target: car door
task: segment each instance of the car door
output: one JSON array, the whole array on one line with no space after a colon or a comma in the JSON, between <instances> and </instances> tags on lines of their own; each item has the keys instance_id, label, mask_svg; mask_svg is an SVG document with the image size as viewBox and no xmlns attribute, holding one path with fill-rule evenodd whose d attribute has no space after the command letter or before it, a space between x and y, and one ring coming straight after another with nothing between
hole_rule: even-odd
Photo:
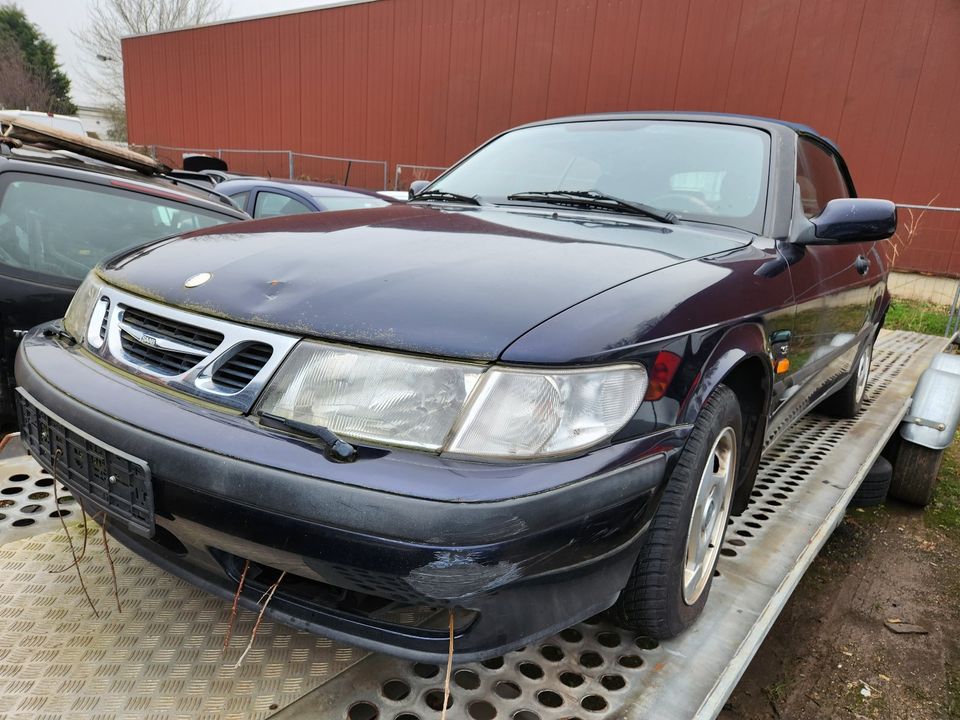
<instances>
[{"instance_id":1,"label":"car door","mask_svg":"<svg viewBox=\"0 0 960 720\"><path fill-rule=\"evenodd\" d=\"M28 175L7 173L0 180L0 284L2 288L0 299L0 345L2 352L0 367L0 422L4 428L9 426L12 416L13 361L20 337L28 329L42 322L63 316L81 278L43 271L39 258L41 243L31 241L43 230L42 215L39 208L31 206L18 187ZM43 176L33 176L42 184Z\"/></svg>"},{"instance_id":2,"label":"car door","mask_svg":"<svg viewBox=\"0 0 960 720\"><path fill-rule=\"evenodd\" d=\"M0 333L3 353L0 365L0 423L9 424L14 358L21 334L35 325L63 317L76 289L89 270L104 257L126 248L179 233L229 222L234 218L180 203L165 196L125 190L114 185L19 171L0 174Z\"/></svg>"},{"instance_id":3,"label":"car door","mask_svg":"<svg viewBox=\"0 0 960 720\"><path fill-rule=\"evenodd\" d=\"M799 245L793 242L784 251L789 257L789 270L796 300L796 317L789 345L790 370L784 400L789 400L792 409L800 410L819 399L833 384L850 370L865 334L872 331L872 310L882 290L882 269L870 246L864 243L847 242L821 245ZM799 227L820 213L830 200L856 196L842 161L832 148L814 138L802 135L798 139L796 191L800 196L793 227Z\"/></svg>"}]
</instances>

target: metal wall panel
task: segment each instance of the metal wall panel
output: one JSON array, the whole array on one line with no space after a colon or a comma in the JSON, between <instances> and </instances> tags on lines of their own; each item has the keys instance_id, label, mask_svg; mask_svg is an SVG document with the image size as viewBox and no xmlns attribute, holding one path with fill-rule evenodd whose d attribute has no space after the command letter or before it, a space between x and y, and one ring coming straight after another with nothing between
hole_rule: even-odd
<instances>
[{"instance_id":1,"label":"metal wall panel","mask_svg":"<svg viewBox=\"0 0 960 720\"><path fill-rule=\"evenodd\" d=\"M447 165L495 133L522 122L571 113L636 109L685 109L770 115L805 122L839 141L863 195L890 197L898 202L960 206L960 71L960 5L954 0L530 0L379 0L370 2L128 39L123 41L130 140L138 144L211 149L270 149L422 165ZM926 213L913 243L898 254L899 267L960 275L960 215ZM232 154L228 158L236 169L282 175L290 171L284 155ZM298 175L343 181L347 165L316 160L295 168ZM382 184L382 172L353 166L349 181L370 186Z\"/></svg>"},{"instance_id":2,"label":"metal wall panel","mask_svg":"<svg viewBox=\"0 0 960 720\"><path fill-rule=\"evenodd\" d=\"M510 126L510 120L513 91L516 75L517 48L519 24L519 4L514 0L485 0L483 16L483 34L479 86L477 133L478 141L485 139ZM467 152L468 148L459 151ZM457 153L451 150L453 156Z\"/></svg>"}]
</instances>

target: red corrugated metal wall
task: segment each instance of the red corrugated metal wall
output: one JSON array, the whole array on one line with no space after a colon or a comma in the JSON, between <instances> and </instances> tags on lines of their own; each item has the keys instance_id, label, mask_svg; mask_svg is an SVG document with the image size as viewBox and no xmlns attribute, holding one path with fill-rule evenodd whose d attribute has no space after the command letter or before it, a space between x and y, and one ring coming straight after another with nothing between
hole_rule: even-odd
<instances>
[{"instance_id":1,"label":"red corrugated metal wall","mask_svg":"<svg viewBox=\"0 0 960 720\"><path fill-rule=\"evenodd\" d=\"M628 109L688 109L759 114L806 122L837 141L847 157L862 195L888 197L902 203L960 205L960 0L480 0L379 0L365 3L128 39L123 44L130 140L139 144L197 148L275 149L421 165L447 165L496 132L519 123L563 114ZM927 212L918 235L898 260L899 267L960 275L960 214ZM233 167L284 177L289 172L287 155L229 155ZM303 161L296 174L320 178L338 172L319 161ZM360 169L351 173L351 182L373 186L382 183L382 169Z\"/></svg>"}]
</instances>

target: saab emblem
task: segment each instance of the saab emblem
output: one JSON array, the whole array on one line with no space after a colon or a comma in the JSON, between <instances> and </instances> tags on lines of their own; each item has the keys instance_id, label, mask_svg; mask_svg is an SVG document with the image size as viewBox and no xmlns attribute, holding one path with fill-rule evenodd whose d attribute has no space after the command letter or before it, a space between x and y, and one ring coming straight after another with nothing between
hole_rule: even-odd
<instances>
[{"instance_id":1,"label":"saab emblem","mask_svg":"<svg viewBox=\"0 0 960 720\"><path fill-rule=\"evenodd\" d=\"M203 272L189 277L184 283L185 288L194 288L204 284L212 278L212 274L208 272Z\"/></svg>"}]
</instances>

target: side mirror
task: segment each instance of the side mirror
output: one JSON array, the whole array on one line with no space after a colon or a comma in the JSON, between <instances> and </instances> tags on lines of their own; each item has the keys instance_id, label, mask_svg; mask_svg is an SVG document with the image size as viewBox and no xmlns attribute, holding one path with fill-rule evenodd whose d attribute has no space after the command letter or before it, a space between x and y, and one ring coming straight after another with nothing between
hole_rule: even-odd
<instances>
[{"instance_id":1,"label":"side mirror","mask_svg":"<svg viewBox=\"0 0 960 720\"><path fill-rule=\"evenodd\" d=\"M424 180L415 180L410 184L408 192L408 200L412 200L429 185L431 184L430 181Z\"/></svg>"},{"instance_id":2,"label":"side mirror","mask_svg":"<svg viewBox=\"0 0 960 720\"><path fill-rule=\"evenodd\" d=\"M798 236L798 242L805 245L826 244L849 242L866 242L882 240L891 237L897 229L897 215L896 206L889 200L856 198L831 199L818 216L809 219L811 224Z\"/></svg>"}]
</instances>

